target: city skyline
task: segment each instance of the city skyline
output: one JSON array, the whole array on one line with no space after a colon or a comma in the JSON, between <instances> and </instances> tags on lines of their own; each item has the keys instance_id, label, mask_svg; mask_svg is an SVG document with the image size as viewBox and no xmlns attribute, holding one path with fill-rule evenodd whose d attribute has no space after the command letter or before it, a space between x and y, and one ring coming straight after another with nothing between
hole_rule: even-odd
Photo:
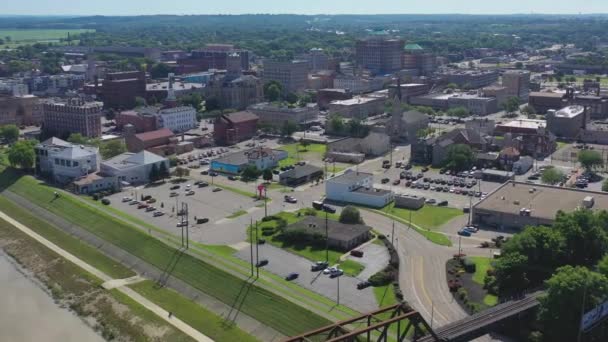
<instances>
[{"instance_id":1,"label":"city skyline","mask_svg":"<svg viewBox=\"0 0 608 342\"><path fill-rule=\"evenodd\" d=\"M397 4L390 0L379 0L372 2L363 2L354 4L343 0L337 0L330 3L319 0L312 0L305 3L288 3L276 0L269 0L262 3L243 3L239 1L207 3L193 0L183 0L177 8L174 3L156 1L145 1L134 1L126 2L114 0L109 0L102 2L84 2L69 0L49 2L44 0L32 0L30 1L5 3L0 8L0 14L9 15L142 15L165 14L245 14L262 13L277 14L281 13L290 14L528 14L532 13L545 14L577 14L608 13L608 2L601 0L588 0L582 9L579 3L542 0L529 1L517 0L506 2L492 2L477 0L467 1L466 5L444 0L433 0L422 3L410 1L403 1Z\"/></svg>"}]
</instances>

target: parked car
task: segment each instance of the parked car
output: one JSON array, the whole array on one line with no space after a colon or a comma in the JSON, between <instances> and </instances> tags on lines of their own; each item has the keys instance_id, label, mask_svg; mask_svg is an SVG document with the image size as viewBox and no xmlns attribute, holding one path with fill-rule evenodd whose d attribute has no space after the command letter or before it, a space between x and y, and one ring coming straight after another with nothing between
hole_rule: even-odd
<instances>
[{"instance_id":1,"label":"parked car","mask_svg":"<svg viewBox=\"0 0 608 342\"><path fill-rule=\"evenodd\" d=\"M366 280L366 281L359 282L357 285L357 289L361 290L366 288L370 286L371 286L371 282Z\"/></svg>"},{"instance_id":2,"label":"parked car","mask_svg":"<svg viewBox=\"0 0 608 342\"><path fill-rule=\"evenodd\" d=\"M189 196L191 196L195 194L196 193L192 190L190 190L184 195Z\"/></svg>"},{"instance_id":3,"label":"parked car","mask_svg":"<svg viewBox=\"0 0 608 342\"><path fill-rule=\"evenodd\" d=\"M144 210L147 212L157 211L156 210L156 208L152 206L149 207Z\"/></svg>"},{"instance_id":4,"label":"parked car","mask_svg":"<svg viewBox=\"0 0 608 342\"><path fill-rule=\"evenodd\" d=\"M234 181L238 180L238 177L234 176L229 176L228 179L232 181Z\"/></svg>"},{"instance_id":5,"label":"parked car","mask_svg":"<svg viewBox=\"0 0 608 342\"><path fill-rule=\"evenodd\" d=\"M101 201L102 204L106 205L110 205L111 203L109 199L105 198L104 197Z\"/></svg>"},{"instance_id":6,"label":"parked car","mask_svg":"<svg viewBox=\"0 0 608 342\"><path fill-rule=\"evenodd\" d=\"M400 179L397 179L393 181L393 185L399 185L400 183Z\"/></svg>"},{"instance_id":7,"label":"parked car","mask_svg":"<svg viewBox=\"0 0 608 342\"><path fill-rule=\"evenodd\" d=\"M259 260L257 264L256 262L256 267L262 267L268 265L269 261L266 259L261 259L263 260Z\"/></svg>"},{"instance_id":8,"label":"parked car","mask_svg":"<svg viewBox=\"0 0 608 342\"><path fill-rule=\"evenodd\" d=\"M334 272L330 273L330 278L334 278L342 276L344 274L343 270L339 269L336 269Z\"/></svg>"},{"instance_id":9,"label":"parked car","mask_svg":"<svg viewBox=\"0 0 608 342\"><path fill-rule=\"evenodd\" d=\"M176 228L177 226L178 228L187 226L187 222L183 221L185 222L180 222L176 224Z\"/></svg>"},{"instance_id":10,"label":"parked car","mask_svg":"<svg viewBox=\"0 0 608 342\"><path fill-rule=\"evenodd\" d=\"M428 199L424 202L427 204L435 204L438 202L434 199Z\"/></svg>"},{"instance_id":11,"label":"parked car","mask_svg":"<svg viewBox=\"0 0 608 342\"><path fill-rule=\"evenodd\" d=\"M327 212L328 213L332 213L330 214L336 213L336 209L332 207L327 205L323 205L323 211Z\"/></svg>"},{"instance_id":12,"label":"parked car","mask_svg":"<svg viewBox=\"0 0 608 342\"><path fill-rule=\"evenodd\" d=\"M140 203L139 205L138 203L137 209L143 209L148 207L149 205L144 203Z\"/></svg>"},{"instance_id":13,"label":"parked car","mask_svg":"<svg viewBox=\"0 0 608 342\"><path fill-rule=\"evenodd\" d=\"M164 213L160 211L157 211L153 213L153 217L159 217L164 215Z\"/></svg>"},{"instance_id":14,"label":"parked car","mask_svg":"<svg viewBox=\"0 0 608 342\"><path fill-rule=\"evenodd\" d=\"M446 206L448 205L448 201L446 200L442 201L441 200L438 204L437 202L437 206Z\"/></svg>"},{"instance_id":15,"label":"parked car","mask_svg":"<svg viewBox=\"0 0 608 342\"><path fill-rule=\"evenodd\" d=\"M124 203L132 201L132 198L130 197L123 197L122 202Z\"/></svg>"},{"instance_id":16,"label":"parked car","mask_svg":"<svg viewBox=\"0 0 608 342\"><path fill-rule=\"evenodd\" d=\"M319 261L317 262L311 266L311 271L315 272L324 270L328 267L328 263L324 261Z\"/></svg>"},{"instance_id":17,"label":"parked car","mask_svg":"<svg viewBox=\"0 0 608 342\"><path fill-rule=\"evenodd\" d=\"M219 174L215 172L209 172L209 176L213 177L217 177Z\"/></svg>"},{"instance_id":18,"label":"parked car","mask_svg":"<svg viewBox=\"0 0 608 342\"><path fill-rule=\"evenodd\" d=\"M312 207L317 210L323 210L323 205L324 205L323 201L313 201L312 203Z\"/></svg>"},{"instance_id":19,"label":"parked car","mask_svg":"<svg viewBox=\"0 0 608 342\"><path fill-rule=\"evenodd\" d=\"M181 186L179 185L174 185L170 187L170 190L176 190L181 188Z\"/></svg>"},{"instance_id":20,"label":"parked car","mask_svg":"<svg viewBox=\"0 0 608 342\"><path fill-rule=\"evenodd\" d=\"M209 173L209 171L208 170L204 170L199 173L202 175L208 175Z\"/></svg>"},{"instance_id":21,"label":"parked car","mask_svg":"<svg viewBox=\"0 0 608 342\"><path fill-rule=\"evenodd\" d=\"M336 271L338 269L335 267L329 267L323 270L323 274L327 275L332 273Z\"/></svg>"},{"instance_id":22,"label":"parked car","mask_svg":"<svg viewBox=\"0 0 608 342\"><path fill-rule=\"evenodd\" d=\"M203 224L209 222L209 219L207 218L198 218L196 221L197 224Z\"/></svg>"},{"instance_id":23,"label":"parked car","mask_svg":"<svg viewBox=\"0 0 608 342\"><path fill-rule=\"evenodd\" d=\"M213 189L212 192L218 192L222 191L222 188L217 187Z\"/></svg>"},{"instance_id":24,"label":"parked car","mask_svg":"<svg viewBox=\"0 0 608 342\"><path fill-rule=\"evenodd\" d=\"M130 202L129 205L134 206L134 205L138 205L140 202L136 200L134 200Z\"/></svg>"},{"instance_id":25,"label":"parked car","mask_svg":"<svg viewBox=\"0 0 608 342\"><path fill-rule=\"evenodd\" d=\"M151 198L147 200L146 203L150 204L155 203L156 203L157 200L153 198Z\"/></svg>"},{"instance_id":26,"label":"parked car","mask_svg":"<svg viewBox=\"0 0 608 342\"><path fill-rule=\"evenodd\" d=\"M350 253L351 256L359 257L359 258L363 257L364 253L363 251L359 250L352 250Z\"/></svg>"},{"instance_id":27,"label":"parked car","mask_svg":"<svg viewBox=\"0 0 608 342\"><path fill-rule=\"evenodd\" d=\"M170 197L176 197L180 195L176 192L171 192L170 195Z\"/></svg>"},{"instance_id":28,"label":"parked car","mask_svg":"<svg viewBox=\"0 0 608 342\"><path fill-rule=\"evenodd\" d=\"M287 281L291 281L296 279L300 276L299 275L298 273L291 273L289 274L285 277L286 282Z\"/></svg>"},{"instance_id":29,"label":"parked car","mask_svg":"<svg viewBox=\"0 0 608 342\"><path fill-rule=\"evenodd\" d=\"M469 231L462 229L458 231L458 235L462 236L469 237L472 235Z\"/></svg>"},{"instance_id":30,"label":"parked car","mask_svg":"<svg viewBox=\"0 0 608 342\"><path fill-rule=\"evenodd\" d=\"M390 182L390 179L388 178L383 178L381 181L382 184L386 184Z\"/></svg>"},{"instance_id":31,"label":"parked car","mask_svg":"<svg viewBox=\"0 0 608 342\"><path fill-rule=\"evenodd\" d=\"M203 181L197 185L199 186L197 187L201 188L208 187L209 185L209 183Z\"/></svg>"},{"instance_id":32,"label":"parked car","mask_svg":"<svg viewBox=\"0 0 608 342\"><path fill-rule=\"evenodd\" d=\"M287 195L284 196L284 201L288 203L295 203L293 204L297 203L297 199L295 197Z\"/></svg>"},{"instance_id":33,"label":"parked car","mask_svg":"<svg viewBox=\"0 0 608 342\"><path fill-rule=\"evenodd\" d=\"M424 172L430 171L429 170L429 168L427 167L423 167L421 171Z\"/></svg>"}]
</instances>

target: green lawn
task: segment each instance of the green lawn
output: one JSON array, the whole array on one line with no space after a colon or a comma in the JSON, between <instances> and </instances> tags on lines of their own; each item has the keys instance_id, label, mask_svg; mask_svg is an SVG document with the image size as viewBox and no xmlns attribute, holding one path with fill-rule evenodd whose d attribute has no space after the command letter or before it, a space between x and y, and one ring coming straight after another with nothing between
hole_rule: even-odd
<instances>
[{"instance_id":1,"label":"green lawn","mask_svg":"<svg viewBox=\"0 0 608 342\"><path fill-rule=\"evenodd\" d=\"M217 187L218 187L231 192L250 198L257 198L257 194L249 191L243 190L239 188L216 183L216 184L211 185Z\"/></svg>"},{"instance_id":2,"label":"green lawn","mask_svg":"<svg viewBox=\"0 0 608 342\"><path fill-rule=\"evenodd\" d=\"M170 271L171 275L182 280L201 291L206 293L229 305L238 302L242 312L286 335L293 335L326 325L329 321L283 298L257 286L248 286L246 282L204 261L189 255L180 253L177 249L171 247L126 223L94 207L88 206L72 196L65 194L53 202L55 189L44 185L30 176L23 176L10 185L10 190L40 206L89 231L103 239L129 252L161 270ZM10 169L1 174L0 183L9 184L15 175ZM241 291L247 287L246 298Z\"/></svg>"},{"instance_id":3,"label":"green lawn","mask_svg":"<svg viewBox=\"0 0 608 342\"><path fill-rule=\"evenodd\" d=\"M269 236L262 236L262 228L276 228L276 220L264 222L258 222L258 237L266 239L266 242L300 256L305 258L313 262L325 260L327 256L330 265L340 264L340 268L344 270L345 274L352 276L356 276L363 270L364 266L357 262L352 260L347 260L340 263L340 258L345 252L330 249L327 253L324 246L315 247L305 244L288 244L278 238L278 231ZM288 225L295 223L306 217L304 215L298 217L296 213L283 212L273 215L286 220ZM332 220L338 220L338 214L329 214L328 218ZM324 213L317 211L317 216L324 217Z\"/></svg>"},{"instance_id":4,"label":"green lawn","mask_svg":"<svg viewBox=\"0 0 608 342\"><path fill-rule=\"evenodd\" d=\"M557 144L557 150L559 150L569 145L569 143L563 142L558 141Z\"/></svg>"},{"instance_id":5,"label":"green lawn","mask_svg":"<svg viewBox=\"0 0 608 342\"><path fill-rule=\"evenodd\" d=\"M474 262L476 266L476 270L473 276L473 281L481 285L485 284L484 283L484 279L487 273L488 269L490 269L492 260L491 258L481 257L470 257L470 259Z\"/></svg>"},{"instance_id":6,"label":"green lawn","mask_svg":"<svg viewBox=\"0 0 608 342\"><path fill-rule=\"evenodd\" d=\"M433 230L438 228L445 224L456 217L463 215L462 210L452 208L427 205L418 210L412 210L394 207L394 203L392 203L382 209L384 212L398 217L409 222L411 216L412 223L426 229Z\"/></svg>"},{"instance_id":7,"label":"green lawn","mask_svg":"<svg viewBox=\"0 0 608 342\"><path fill-rule=\"evenodd\" d=\"M379 306L384 307L392 305L397 304L397 300L394 293L394 288L392 284L373 288L374 295Z\"/></svg>"},{"instance_id":8,"label":"green lawn","mask_svg":"<svg viewBox=\"0 0 608 342\"><path fill-rule=\"evenodd\" d=\"M178 318L212 339L216 341L257 341L254 337L243 331L233 324L227 323L225 319L177 293L170 289L157 287L153 281L145 281L129 286L134 290L166 310L171 312Z\"/></svg>"},{"instance_id":9,"label":"green lawn","mask_svg":"<svg viewBox=\"0 0 608 342\"><path fill-rule=\"evenodd\" d=\"M287 158L279 162L280 167L289 165L293 165L299 161L314 160L322 160L327 150L326 144L312 143L305 147L298 143L294 143L279 147L279 149L284 150L289 153Z\"/></svg>"},{"instance_id":10,"label":"green lawn","mask_svg":"<svg viewBox=\"0 0 608 342\"><path fill-rule=\"evenodd\" d=\"M95 248L84 242L66 233L33 215L28 211L15 204L3 196L0 196L0 210L9 215L15 220L28 227L63 249L76 256L103 272L115 278L127 278L135 275L135 273L121 264L104 255Z\"/></svg>"},{"instance_id":11,"label":"green lawn","mask_svg":"<svg viewBox=\"0 0 608 342\"><path fill-rule=\"evenodd\" d=\"M13 48L21 45L30 44L34 44L40 42L59 42L60 39L64 39L68 37L68 32L73 39L77 34L87 32L93 32L96 30L82 29L0 29L0 38L4 39L8 36L11 38L11 42L5 42L5 45L0 45L0 48L8 47ZM73 41L73 43L77 43L77 41Z\"/></svg>"},{"instance_id":12,"label":"green lawn","mask_svg":"<svg viewBox=\"0 0 608 342\"><path fill-rule=\"evenodd\" d=\"M235 212L227 217L229 219L233 219L247 214L247 211L243 210L239 210Z\"/></svg>"}]
</instances>

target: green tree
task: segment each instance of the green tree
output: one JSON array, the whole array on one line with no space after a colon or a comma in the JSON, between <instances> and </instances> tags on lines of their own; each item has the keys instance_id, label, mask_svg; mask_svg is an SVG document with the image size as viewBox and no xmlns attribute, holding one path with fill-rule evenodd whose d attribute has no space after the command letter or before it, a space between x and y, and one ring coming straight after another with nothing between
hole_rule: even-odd
<instances>
[{"instance_id":1,"label":"green tree","mask_svg":"<svg viewBox=\"0 0 608 342\"><path fill-rule=\"evenodd\" d=\"M155 63L150 69L150 76L153 78L164 78L168 76L168 75L171 71L171 69L167 64L163 63Z\"/></svg>"},{"instance_id":2,"label":"green tree","mask_svg":"<svg viewBox=\"0 0 608 342\"><path fill-rule=\"evenodd\" d=\"M608 212L602 211L597 213L590 210L577 210L571 213L558 212L553 228L557 230L564 237L567 254L565 264L593 267L608 251L608 235L607 231L608 223Z\"/></svg>"},{"instance_id":3,"label":"green tree","mask_svg":"<svg viewBox=\"0 0 608 342\"><path fill-rule=\"evenodd\" d=\"M285 137L289 137L294 133L296 132L297 128L296 124L290 121L284 121L283 125L281 128L281 135Z\"/></svg>"},{"instance_id":4,"label":"green tree","mask_svg":"<svg viewBox=\"0 0 608 342\"><path fill-rule=\"evenodd\" d=\"M359 119L353 118L348 123L348 131L351 137L359 137L363 136L367 134L367 128L363 125Z\"/></svg>"},{"instance_id":5,"label":"green tree","mask_svg":"<svg viewBox=\"0 0 608 342\"><path fill-rule=\"evenodd\" d=\"M159 168L159 175L160 179L164 179L170 177L169 170L167 167L165 162L161 162Z\"/></svg>"},{"instance_id":6,"label":"green tree","mask_svg":"<svg viewBox=\"0 0 608 342\"><path fill-rule=\"evenodd\" d=\"M605 276L608 277L608 254L606 254L598 263L597 268L598 272L599 272Z\"/></svg>"},{"instance_id":7,"label":"green tree","mask_svg":"<svg viewBox=\"0 0 608 342\"><path fill-rule=\"evenodd\" d=\"M546 282L547 287L546 294L539 298L540 306L538 314L539 321L543 328L543 333L545 341L568 342L577 340L581 319L581 312L586 312L605 301L608 291L608 279L600 273L592 272L584 267L563 266ZM601 328L588 333L585 337L585 341L602 341L598 338ZM608 325L605 321L604 326Z\"/></svg>"},{"instance_id":8,"label":"green tree","mask_svg":"<svg viewBox=\"0 0 608 342\"><path fill-rule=\"evenodd\" d=\"M220 109L220 103L218 99L214 97L212 97L205 100L205 111L209 112L211 111L215 111Z\"/></svg>"},{"instance_id":9,"label":"green tree","mask_svg":"<svg viewBox=\"0 0 608 342\"><path fill-rule=\"evenodd\" d=\"M527 115L529 116L537 114L535 108L532 106L528 104L529 105L525 105L521 110L522 113Z\"/></svg>"},{"instance_id":10,"label":"green tree","mask_svg":"<svg viewBox=\"0 0 608 342\"><path fill-rule=\"evenodd\" d=\"M294 93L292 92L288 92L285 96L284 100L291 104L294 104L298 102L299 100L298 96Z\"/></svg>"},{"instance_id":11,"label":"green tree","mask_svg":"<svg viewBox=\"0 0 608 342\"><path fill-rule=\"evenodd\" d=\"M346 206L342 211L339 218L339 222L346 224L362 224L363 220L358 209L352 206Z\"/></svg>"},{"instance_id":12,"label":"green tree","mask_svg":"<svg viewBox=\"0 0 608 342\"><path fill-rule=\"evenodd\" d=\"M339 133L343 132L345 128L345 126L343 118L338 114L331 114L329 118L329 124L330 130L334 132Z\"/></svg>"},{"instance_id":13,"label":"green tree","mask_svg":"<svg viewBox=\"0 0 608 342\"><path fill-rule=\"evenodd\" d=\"M554 185L562 181L564 177L564 173L555 168L547 168L549 169L545 169L542 173L541 179L543 183L547 184Z\"/></svg>"},{"instance_id":14,"label":"green tree","mask_svg":"<svg viewBox=\"0 0 608 342\"><path fill-rule=\"evenodd\" d=\"M140 97L136 97L135 100L135 107L142 107L146 106L146 100L144 98Z\"/></svg>"},{"instance_id":15,"label":"green tree","mask_svg":"<svg viewBox=\"0 0 608 342\"><path fill-rule=\"evenodd\" d=\"M519 108L520 103L520 99L518 97L512 96L507 99L502 105L502 107L508 114L512 114L516 112Z\"/></svg>"},{"instance_id":16,"label":"green tree","mask_svg":"<svg viewBox=\"0 0 608 342\"><path fill-rule=\"evenodd\" d=\"M528 258L522 254L516 253L508 253L500 257L498 264L497 262L494 268L498 291L501 296L520 293L527 288L530 282L527 275L528 263Z\"/></svg>"},{"instance_id":17,"label":"green tree","mask_svg":"<svg viewBox=\"0 0 608 342\"><path fill-rule=\"evenodd\" d=\"M469 110L467 108L463 107L456 107L448 110L447 114L450 116L453 116L461 118L469 117L471 114Z\"/></svg>"},{"instance_id":18,"label":"green tree","mask_svg":"<svg viewBox=\"0 0 608 342\"><path fill-rule=\"evenodd\" d=\"M5 125L0 127L0 137L4 139L9 144L14 142L18 140L19 136L19 129L16 125L10 124L9 125Z\"/></svg>"},{"instance_id":19,"label":"green tree","mask_svg":"<svg viewBox=\"0 0 608 342\"><path fill-rule=\"evenodd\" d=\"M34 147L37 142L34 141L21 140L23 141L18 141L11 146L8 152L8 159L10 164L14 167L18 167L24 169L30 169L34 167L35 161L35 154Z\"/></svg>"},{"instance_id":20,"label":"green tree","mask_svg":"<svg viewBox=\"0 0 608 342\"><path fill-rule=\"evenodd\" d=\"M184 178L182 177L186 177L189 176L190 172L190 170L186 168L180 167L176 167L175 172L176 175L180 180Z\"/></svg>"},{"instance_id":21,"label":"green tree","mask_svg":"<svg viewBox=\"0 0 608 342\"><path fill-rule=\"evenodd\" d=\"M71 133L69 137L68 138L68 142L75 144L85 144L88 142L87 138L83 137L82 134L78 133Z\"/></svg>"},{"instance_id":22,"label":"green tree","mask_svg":"<svg viewBox=\"0 0 608 342\"><path fill-rule=\"evenodd\" d=\"M600 153L596 151L587 150L579 151L578 157L578 161L586 170L590 172L595 168L603 166L604 162Z\"/></svg>"},{"instance_id":23,"label":"green tree","mask_svg":"<svg viewBox=\"0 0 608 342\"><path fill-rule=\"evenodd\" d=\"M244 168L241 174L242 179L246 181L250 181L258 179L261 173L261 171L257 169L257 167L253 165L248 165L248 166Z\"/></svg>"},{"instance_id":24,"label":"green tree","mask_svg":"<svg viewBox=\"0 0 608 342\"><path fill-rule=\"evenodd\" d=\"M119 139L115 139L107 142L102 143L100 146L100 153L104 159L108 159L123 153L127 151L126 145L124 141Z\"/></svg>"},{"instance_id":25,"label":"green tree","mask_svg":"<svg viewBox=\"0 0 608 342\"><path fill-rule=\"evenodd\" d=\"M607 192L608 192L608 179L605 179L602 184L602 191Z\"/></svg>"},{"instance_id":26,"label":"green tree","mask_svg":"<svg viewBox=\"0 0 608 342\"><path fill-rule=\"evenodd\" d=\"M524 65L523 63L518 61L518 62L515 63L515 68L520 69L521 69L525 66Z\"/></svg>"},{"instance_id":27,"label":"green tree","mask_svg":"<svg viewBox=\"0 0 608 342\"><path fill-rule=\"evenodd\" d=\"M458 85L454 83L449 83L446 87L447 89L451 89L453 90L458 89Z\"/></svg>"},{"instance_id":28,"label":"green tree","mask_svg":"<svg viewBox=\"0 0 608 342\"><path fill-rule=\"evenodd\" d=\"M279 100L281 96L281 90L279 86L275 84L271 84L265 91L265 96L267 100L271 102L275 102Z\"/></svg>"},{"instance_id":29,"label":"green tree","mask_svg":"<svg viewBox=\"0 0 608 342\"><path fill-rule=\"evenodd\" d=\"M182 96L178 99L178 101L181 105L186 106L190 106L194 108L197 112L201 112L203 105L203 99L201 95L197 93L193 93L193 94Z\"/></svg>"},{"instance_id":30,"label":"green tree","mask_svg":"<svg viewBox=\"0 0 608 342\"><path fill-rule=\"evenodd\" d=\"M265 169L262 176L265 181L269 183L270 182L273 180L273 174L271 170L269 169Z\"/></svg>"},{"instance_id":31,"label":"green tree","mask_svg":"<svg viewBox=\"0 0 608 342\"><path fill-rule=\"evenodd\" d=\"M460 144L456 144L448 147L447 153L447 157L445 161L445 166L449 169L457 171L468 170L473 166L475 160L475 156L472 150L468 145Z\"/></svg>"},{"instance_id":32,"label":"green tree","mask_svg":"<svg viewBox=\"0 0 608 342\"><path fill-rule=\"evenodd\" d=\"M150 181L154 182L160 179L160 175L158 166L155 164L153 164L150 170L149 177Z\"/></svg>"}]
</instances>

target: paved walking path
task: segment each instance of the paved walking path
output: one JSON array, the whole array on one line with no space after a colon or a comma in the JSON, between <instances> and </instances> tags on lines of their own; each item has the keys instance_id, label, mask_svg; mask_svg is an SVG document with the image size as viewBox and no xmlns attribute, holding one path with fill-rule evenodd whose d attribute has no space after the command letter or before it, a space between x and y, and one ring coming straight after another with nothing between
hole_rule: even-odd
<instances>
[{"instance_id":1,"label":"paved walking path","mask_svg":"<svg viewBox=\"0 0 608 342\"><path fill-rule=\"evenodd\" d=\"M114 279L107 281L102 284L102 287L108 290L126 286L138 283L143 281L147 279L140 276L133 276L133 277L122 279Z\"/></svg>"},{"instance_id":2,"label":"paved walking path","mask_svg":"<svg viewBox=\"0 0 608 342\"><path fill-rule=\"evenodd\" d=\"M6 221L37 241L53 251L62 257L88 272L92 274L105 282L114 281L111 277L97 269L46 239L29 228L16 221L9 216L0 211L0 218ZM129 288L123 287L119 287L116 289L126 295L167 322L194 339L198 341L213 342L213 340L198 331L176 317L169 318L169 312L163 309Z\"/></svg>"}]
</instances>

